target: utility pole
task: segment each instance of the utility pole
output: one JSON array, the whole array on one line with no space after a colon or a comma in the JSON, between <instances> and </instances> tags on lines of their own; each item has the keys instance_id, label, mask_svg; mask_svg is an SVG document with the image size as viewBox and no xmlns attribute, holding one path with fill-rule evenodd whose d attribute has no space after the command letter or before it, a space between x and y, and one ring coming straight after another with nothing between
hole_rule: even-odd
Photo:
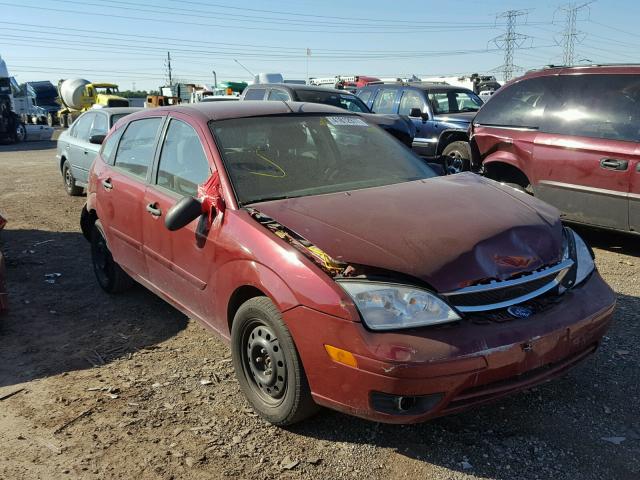
<instances>
[{"instance_id":1,"label":"utility pole","mask_svg":"<svg viewBox=\"0 0 640 480\"><path fill-rule=\"evenodd\" d=\"M516 32L517 19L527 15L529 11L523 10L508 10L497 15L495 20L506 19L506 29L505 33L493 39L493 42L499 49L504 50L504 64L494 70L503 71L503 78L505 82L510 81L515 71L521 68L514 64L514 53L516 49L521 47L530 37Z\"/></svg>"},{"instance_id":2,"label":"utility pole","mask_svg":"<svg viewBox=\"0 0 640 480\"><path fill-rule=\"evenodd\" d=\"M306 83L309 84L309 59L311 55L311 51L308 47L306 50Z\"/></svg>"},{"instance_id":3,"label":"utility pole","mask_svg":"<svg viewBox=\"0 0 640 480\"><path fill-rule=\"evenodd\" d=\"M238 60L234 58L233 60L239 65L253 77L255 77L255 74L245 66L239 61Z\"/></svg>"},{"instance_id":4,"label":"utility pole","mask_svg":"<svg viewBox=\"0 0 640 480\"><path fill-rule=\"evenodd\" d=\"M581 3L583 4L569 3L558 8L558 11L565 13L565 28L561 35L561 42L556 40L557 43L561 43L563 47L563 65L572 66L575 61L575 45L577 41L580 42L584 38L585 34L577 30L577 24L579 12L583 9L587 8L592 2Z\"/></svg>"},{"instance_id":5,"label":"utility pole","mask_svg":"<svg viewBox=\"0 0 640 480\"><path fill-rule=\"evenodd\" d=\"M166 65L168 81L169 86L172 86L173 82L172 81L172 72L171 61L170 52L167 52L167 56Z\"/></svg>"}]
</instances>

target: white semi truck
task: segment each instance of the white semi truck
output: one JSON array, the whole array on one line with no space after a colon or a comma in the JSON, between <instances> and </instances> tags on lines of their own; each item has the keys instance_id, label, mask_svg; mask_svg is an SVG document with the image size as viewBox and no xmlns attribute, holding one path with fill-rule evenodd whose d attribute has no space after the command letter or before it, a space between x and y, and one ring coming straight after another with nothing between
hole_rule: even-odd
<instances>
[{"instance_id":1,"label":"white semi truck","mask_svg":"<svg viewBox=\"0 0 640 480\"><path fill-rule=\"evenodd\" d=\"M4 60L0 56L0 142L7 141L14 143L20 142L26 140L27 132L25 124L21 121L20 116L16 113L13 100L12 79L9 74L7 66Z\"/></svg>"}]
</instances>

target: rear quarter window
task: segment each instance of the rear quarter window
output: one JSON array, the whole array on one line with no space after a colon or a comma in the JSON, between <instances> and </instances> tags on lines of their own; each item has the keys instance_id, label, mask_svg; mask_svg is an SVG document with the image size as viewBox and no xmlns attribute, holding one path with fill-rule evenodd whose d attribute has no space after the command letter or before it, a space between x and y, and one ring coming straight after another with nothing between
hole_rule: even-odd
<instances>
[{"instance_id":1,"label":"rear quarter window","mask_svg":"<svg viewBox=\"0 0 640 480\"><path fill-rule=\"evenodd\" d=\"M553 84L553 79L549 77L539 77L523 80L509 86L503 90L499 90L492 98L492 100L482 107L475 118L474 123L491 126L521 127L537 129L541 126L545 108L556 100L557 92L557 86Z\"/></svg>"},{"instance_id":2,"label":"rear quarter window","mask_svg":"<svg viewBox=\"0 0 640 480\"><path fill-rule=\"evenodd\" d=\"M249 89L246 93L244 99L245 100L263 100L263 99L265 95L266 89L257 88L255 89Z\"/></svg>"}]
</instances>

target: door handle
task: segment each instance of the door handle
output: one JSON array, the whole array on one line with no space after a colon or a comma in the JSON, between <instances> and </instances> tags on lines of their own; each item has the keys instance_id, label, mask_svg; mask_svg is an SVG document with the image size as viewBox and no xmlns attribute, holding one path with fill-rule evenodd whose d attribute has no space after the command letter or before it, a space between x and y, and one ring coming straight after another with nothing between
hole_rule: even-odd
<instances>
[{"instance_id":1,"label":"door handle","mask_svg":"<svg viewBox=\"0 0 640 480\"><path fill-rule=\"evenodd\" d=\"M114 187L113 186L111 182L111 179L106 179L102 181L102 185L106 190L110 190Z\"/></svg>"},{"instance_id":2,"label":"door handle","mask_svg":"<svg viewBox=\"0 0 640 480\"><path fill-rule=\"evenodd\" d=\"M622 160L611 158L603 158L600 162L601 168L610 170L625 171L628 167L628 160Z\"/></svg>"},{"instance_id":3,"label":"door handle","mask_svg":"<svg viewBox=\"0 0 640 480\"><path fill-rule=\"evenodd\" d=\"M157 208L157 203L151 203L146 206L146 210L153 216L157 217L161 215L162 214L161 209Z\"/></svg>"}]
</instances>

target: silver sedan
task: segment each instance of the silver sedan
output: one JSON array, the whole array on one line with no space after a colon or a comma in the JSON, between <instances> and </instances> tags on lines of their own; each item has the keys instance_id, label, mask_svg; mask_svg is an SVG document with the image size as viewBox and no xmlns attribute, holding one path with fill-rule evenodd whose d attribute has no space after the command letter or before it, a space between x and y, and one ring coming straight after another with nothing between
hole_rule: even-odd
<instances>
[{"instance_id":1,"label":"silver sedan","mask_svg":"<svg viewBox=\"0 0 640 480\"><path fill-rule=\"evenodd\" d=\"M140 110L142 108L126 107L92 109L84 113L74 121L71 127L62 133L58 139L56 157L63 179L66 192L70 195L80 195L88 183L88 173L93 162L109 129L122 117Z\"/></svg>"}]
</instances>

